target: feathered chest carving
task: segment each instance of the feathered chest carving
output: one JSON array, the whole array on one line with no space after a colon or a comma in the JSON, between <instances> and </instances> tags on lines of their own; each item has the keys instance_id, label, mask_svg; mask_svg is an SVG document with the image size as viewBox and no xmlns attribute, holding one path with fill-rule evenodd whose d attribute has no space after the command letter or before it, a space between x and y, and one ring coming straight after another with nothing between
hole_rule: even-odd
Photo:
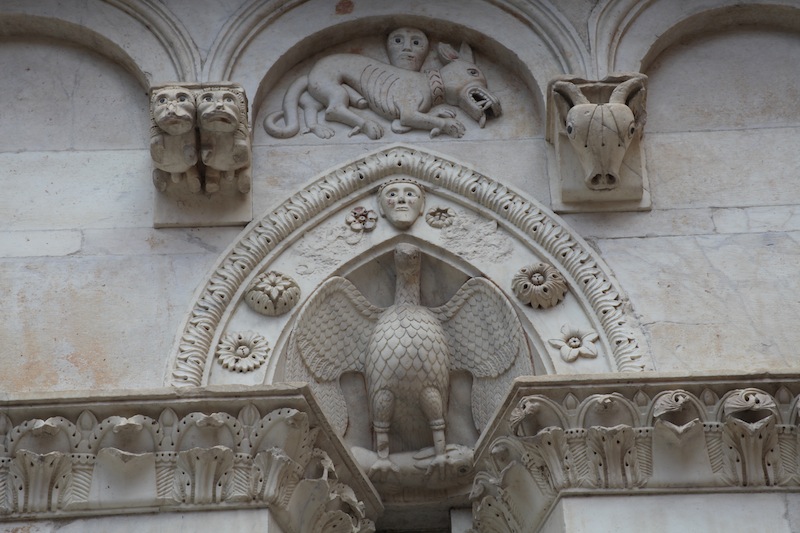
<instances>
[{"instance_id":1,"label":"feathered chest carving","mask_svg":"<svg viewBox=\"0 0 800 533\"><path fill-rule=\"evenodd\" d=\"M486 278L471 278L444 306L429 308L420 305L420 249L410 244L399 244L395 249L396 283L394 304L386 309L373 306L347 279L335 277L328 280L311 296L298 316L289 344L287 379L308 381L335 428L343 435L347 427L348 413L338 382L341 375L349 371L361 372L365 376L370 417L378 460L369 472L397 470L389 457L389 434L394 434L402 445L402 451L416 450L433 444L435 455L432 466L445 466L445 433L450 371L465 370L473 375L472 413L476 428L482 429L515 376L531 373L530 353L519 319L504 294Z\"/></svg>"}]
</instances>

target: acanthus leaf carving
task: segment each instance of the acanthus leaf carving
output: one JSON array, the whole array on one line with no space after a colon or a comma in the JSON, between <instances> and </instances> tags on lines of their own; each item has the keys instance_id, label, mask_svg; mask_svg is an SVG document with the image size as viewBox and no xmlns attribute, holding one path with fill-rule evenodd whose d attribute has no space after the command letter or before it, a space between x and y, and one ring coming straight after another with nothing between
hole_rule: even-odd
<instances>
[{"instance_id":1,"label":"acanthus leaf carving","mask_svg":"<svg viewBox=\"0 0 800 533\"><path fill-rule=\"evenodd\" d=\"M10 464L9 471L13 485L12 494L15 510L20 513L29 513L51 511L55 511L63 506L66 495L69 490L72 479L71 461L68 454L56 451L45 454L40 454L25 450L19 450Z\"/></svg>"},{"instance_id":2,"label":"acanthus leaf carving","mask_svg":"<svg viewBox=\"0 0 800 533\"><path fill-rule=\"evenodd\" d=\"M195 448L178 453L174 481L175 492L178 500L188 504L199 504L220 503L227 499L231 490L234 459L232 449L222 446L216 446L207 449Z\"/></svg>"}]
</instances>

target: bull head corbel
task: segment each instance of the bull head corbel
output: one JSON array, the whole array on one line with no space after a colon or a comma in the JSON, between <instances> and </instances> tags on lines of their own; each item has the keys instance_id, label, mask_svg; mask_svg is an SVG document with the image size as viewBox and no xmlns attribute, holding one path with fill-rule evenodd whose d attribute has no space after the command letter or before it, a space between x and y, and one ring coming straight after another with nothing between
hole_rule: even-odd
<instances>
[{"instance_id":1,"label":"bull head corbel","mask_svg":"<svg viewBox=\"0 0 800 533\"><path fill-rule=\"evenodd\" d=\"M645 124L646 76L637 73L612 76L600 81L593 82L575 78L559 78L550 82L550 100L552 108L549 115L549 136L558 153L562 198L563 202L615 202L619 207L621 202L638 202L631 207L638 209L650 207L642 205L644 169L644 163L639 141Z\"/></svg>"}]
</instances>

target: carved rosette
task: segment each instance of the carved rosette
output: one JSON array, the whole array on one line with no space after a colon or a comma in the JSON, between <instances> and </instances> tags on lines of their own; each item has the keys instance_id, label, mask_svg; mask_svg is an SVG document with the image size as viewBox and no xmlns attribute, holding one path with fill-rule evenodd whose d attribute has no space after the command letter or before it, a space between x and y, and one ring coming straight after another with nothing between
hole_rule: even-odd
<instances>
[{"instance_id":1,"label":"carved rosette","mask_svg":"<svg viewBox=\"0 0 800 533\"><path fill-rule=\"evenodd\" d=\"M221 341L217 349L217 357L220 364L225 368L232 371L244 373L257 369L267 360L270 352L269 343L263 336L252 332L245 332L226 335Z\"/></svg>"},{"instance_id":2,"label":"carved rosette","mask_svg":"<svg viewBox=\"0 0 800 533\"><path fill-rule=\"evenodd\" d=\"M441 207L437 207L430 210L426 213L426 221L431 227L439 229L452 225L456 216L454 211L450 208Z\"/></svg>"},{"instance_id":3,"label":"carved rosette","mask_svg":"<svg viewBox=\"0 0 800 533\"><path fill-rule=\"evenodd\" d=\"M563 300L568 288L564 279L556 269L550 265L543 263L534 263L520 269L512 278L512 290L519 300L536 308L551 308Z\"/></svg>"},{"instance_id":4,"label":"carved rosette","mask_svg":"<svg viewBox=\"0 0 800 533\"><path fill-rule=\"evenodd\" d=\"M376 228L378 219L378 214L374 211L361 206L357 206L351 211L346 218L345 222L352 231L359 232L370 232Z\"/></svg>"},{"instance_id":5,"label":"carved rosette","mask_svg":"<svg viewBox=\"0 0 800 533\"><path fill-rule=\"evenodd\" d=\"M274 271L270 271L261 274L253 281L246 293L245 300L251 309L261 314L272 317L281 315L286 313L296 305L300 297L300 289L296 281L287 275Z\"/></svg>"}]
</instances>

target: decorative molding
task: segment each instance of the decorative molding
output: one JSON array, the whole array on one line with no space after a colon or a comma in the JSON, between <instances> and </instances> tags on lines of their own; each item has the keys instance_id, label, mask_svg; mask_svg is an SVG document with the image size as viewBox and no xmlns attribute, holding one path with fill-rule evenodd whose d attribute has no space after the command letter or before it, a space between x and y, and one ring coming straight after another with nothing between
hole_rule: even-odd
<instances>
[{"instance_id":1,"label":"decorative molding","mask_svg":"<svg viewBox=\"0 0 800 533\"><path fill-rule=\"evenodd\" d=\"M7 414L0 438L4 448L0 458L0 519L48 518L146 510L157 507L175 511L260 507L268 507L287 533L315 533L320 523L337 522L339 531L354 533L374 531L374 521L382 509L376 494L338 439L316 424L319 411L306 389L271 387L227 395L218 393L181 398L174 394L163 393L75 399L54 397L52 403L39 400L31 406L5 401L1 407ZM125 470L130 461L137 471ZM140 413L129 417L119 413Z\"/></svg>"},{"instance_id":2,"label":"decorative molding","mask_svg":"<svg viewBox=\"0 0 800 533\"><path fill-rule=\"evenodd\" d=\"M607 269L587 245L544 207L534 200L527 199L500 183L441 156L403 145L393 145L338 168L320 178L248 228L220 261L194 302L174 352L168 383L175 386L200 386L206 379L206 369L213 350L212 343L223 315L238 289L255 268L278 246L313 219L332 207L345 205L362 191L371 190L383 179L398 173L409 176L427 186L452 195L457 201L480 206L487 216L497 217L491 224L501 224L513 230L532 249L541 251L568 280L572 292L586 301L610 347L612 367L619 371L638 371L651 366L639 342L638 326L627 310L628 305ZM453 230L456 224L442 231Z\"/></svg>"},{"instance_id":3,"label":"decorative molding","mask_svg":"<svg viewBox=\"0 0 800 533\"><path fill-rule=\"evenodd\" d=\"M798 376L682 378L643 374L624 384L592 377L558 381L548 378L525 378L516 382L507 403L476 450L476 474L472 492L475 533L505 531L496 527L497 516L511 517L512 531L534 531L564 491L598 494L606 490L656 493L693 490L774 490L777 486L800 490L798 423Z\"/></svg>"}]
</instances>

